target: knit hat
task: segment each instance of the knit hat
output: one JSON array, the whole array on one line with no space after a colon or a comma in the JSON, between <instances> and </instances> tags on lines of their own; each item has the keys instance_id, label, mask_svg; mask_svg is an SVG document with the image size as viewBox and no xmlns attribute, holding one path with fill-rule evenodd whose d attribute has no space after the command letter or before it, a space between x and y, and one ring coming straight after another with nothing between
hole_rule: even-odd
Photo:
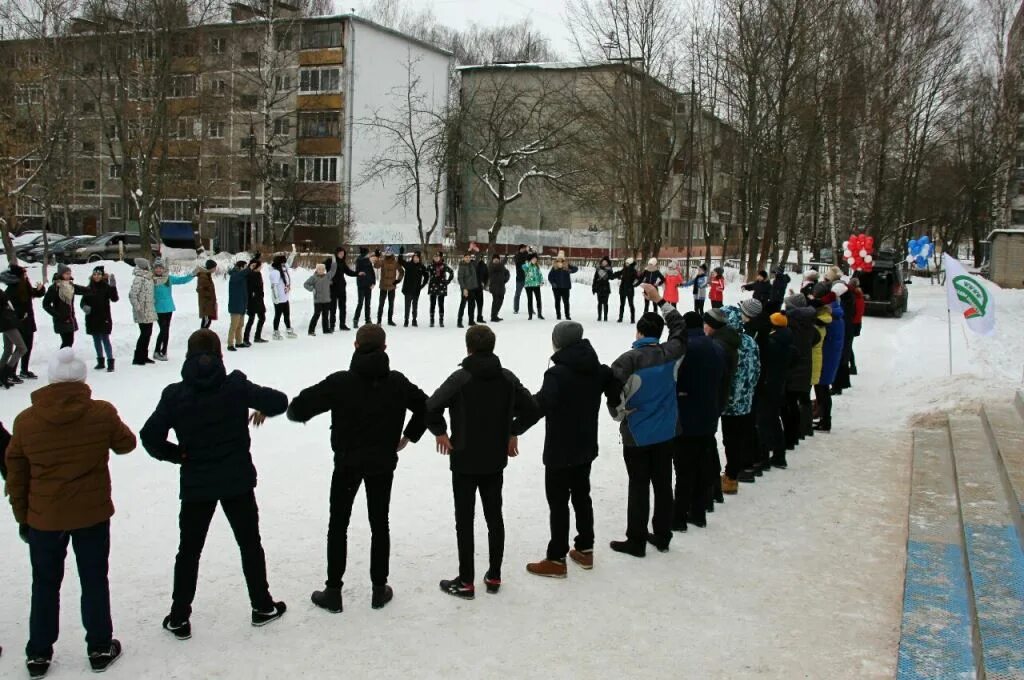
<instances>
[{"instance_id":1,"label":"knit hat","mask_svg":"<svg viewBox=\"0 0 1024 680\"><path fill-rule=\"evenodd\" d=\"M71 272L71 268L66 265L61 263L57 265L56 276L57 278L61 278L65 273Z\"/></svg>"},{"instance_id":2,"label":"knit hat","mask_svg":"<svg viewBox=\"0 0 1024 680\"><path fill-rule=\"evenodd\" d=\"M702 327L703 319L701 315L694 311L688 311L683 316L683 321L687 329L698 329Z\"/></svg>"},{"instance_id":3,"label":"knit hat","mask_svg":"<svg viewBox=\"0 0 1024 680\"><path fill-rule=\"evenodd\" d=\"M813 269L806 272L805 277L806 280L817 281L819 277L819 271L814 269Z\"/></svg>"},{"instance_id":4,"label":"knit hat","mask_svg":"<svg viewBox=\"0 0 1024 680\"><path fill-rule=\"evenodd\" d=\"M762 303L758 300L752 298L741 301L738 306L743 314L752 319L760 316L763 310Z\"/></svg>"},{"instance_id":5,"label":"knit hat","mask_svg":"<svg viewBox=\"0 0 1024 680\"><path fill-rule=\"evenodd\" d=\"M100 265L93 268L92 274L96 274L105 275L105 270L104 266Z\"/></svg>"},{"instance_id":6,"label":"knit hat","mask_svg":"<svg viewBox=\"0 0 1024 680\"><path fill-rule=\"evenodd\" d=\"M150 271L151 267L149 261L143 258L135 258L134 262L134 266L138 269L144 271Z\"/></svg>"},{"instance_id":7,"label":"knit hat","mask_svg":"<svg viewBox=\"0 0 1024 680\"><path fill-rule=\"evenodd\" d=\"M157 267L166 269L166 266L162 258L157 258L153 260L152 266L155 270Z\"/></svg>"},{"instance_id":8,"label":"knit hat","mask_svg":"<svg viewBox=\"0 0 1024 680\"><path fill-rule=\"evenodd\" d=\"M659 263L658 259L653 257L648 260L648 266L651 267L657 267Z\"/></svg>"},{"instance_id":9,"label":"knit hat","mask_svg":"<svg viewBox=\"0 0 1024 680\"><path fill-rule=\"evenodd\" d=\"M784 301L787 308L803 308L807 306L807 300L803 294L795 294L785 298Z\"/></svg>"},{"instance_id":10,"label":"knit hat","mask_svg":"<svg viewBox=\"0 0 1024 680\"><path fill-rule=\"evenodd\" d=\"M72 348L67 347L59 350L51 357L48 367L48 377L50 383L86 382L87 368L84 362L78 359Z\"/></svg>"},{"instance_id":11,"label":"knit hat","mask_svg":"<svg viewBox=\"0 0 1024 680\"><path fill-rule=\"evenodd\" d=\"M776 312L770 316L770 320L772 325L778 327L788 327L788 318L784 314L780 312Z\"/></svg>"},{"instance_id":12,"label":"knit hat","mask_svg":"<svg viewBox=\"0 0 1024 680\"><path fill-rule=\"evenodd\" d=\"M829 291L829 286L823 282L819 282L813 286L812 295L816 298L821 298L825 296Z\"/></svg>"},{"instance_id":13,"label":"knit hat","mask_svg":"<svg viewBox=\"0 0 1024 680\"><path fill-rule=\"evenodd\" d=\"M315 268L315 274L321 276L326 275L327 270L324 264L318 263Z\"/></svg>"},{"instance_id":14,"label":"knit hat","mask_svg":"<svg viewBox=\"0 0 1024 680\"><path fill-rule=\"evenodd\" d=\"M625 259L625 265L630 265L634 264L635 260L631 257Z\"/></svg>"},{"instance_id":15,"label":"knit hat","mask_svg":"<svg viewBox=\"0 0 1024 680\"><path fill-rule=\"evenodd\" d=\"M201 329L196 331L189 337L187 345L187 353L189 356L199 354L212 354L217 356L221 356L221 344L219 336L214 332L208 329Z\"/></svg>"},{"instance_id":16,"label":"knit hat","mask_svg":"<svg viewBox=\"0 0 1024 680\"><path fill-rule=\"evenodd\" d=\"M574 321L562 321L555 325L552 332L552 342L555 349L560 350L565 348L582 340L584 332L583 326L579 323Z\"/></svg>"},{"instance_id":17,"label":"knit hat","mask_svg":"<svg viewBox=\"0 0 1024 680\"><path fill-rule=\"evenodd\" d=\"M215 270L217 267L217 262L209 258L205 263L204 268L209 271Z\"/></svg>"},{"instance_id":18,"label":"knit hat","mask_svg":"<svg viewBox=\"0 0 1024 680\"><path fill-rule=\"evenodd\" d=\"M703 320L709 326L715 329L719 329L724 328L727 324L727 318L725 314L721 309L715 308L704 313Z\"/></svg>"},{"instance_id":19,"label":"knit hat","mask_svg":"<svg viewBox=\"0 0 1024 680\"><path fill-rule=\"evenodd\" d=\"M674 261L670 261L667 266L669 270L676 271L678 267L678 264Z\"/></svg>"},{"instance_id":20,"label":"knit hat","mask_svg":"<svg viewBox=\"0 0 1024 680\"><path fill-rule=\"evenodd\" d=\"M840 297L845 294L848 290L847 284L841 281L837 281L832 285L831 290L835 295L836 297Z\"/></svg>"}]
</instances>

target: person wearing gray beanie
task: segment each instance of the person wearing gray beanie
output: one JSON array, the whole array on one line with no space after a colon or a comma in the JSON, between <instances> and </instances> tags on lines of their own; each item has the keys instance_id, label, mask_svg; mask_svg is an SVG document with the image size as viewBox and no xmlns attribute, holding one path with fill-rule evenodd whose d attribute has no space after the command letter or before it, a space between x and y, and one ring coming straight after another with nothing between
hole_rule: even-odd
<instances>
[{"instance_id":1,"label":"person wearing gray beanie","mask_svg":"<svg viewBox=\"0 0 1024 680\"><path fill-rule=\"evenodd\" d=\"M552 343L556 352L582 340L584 331L583 327L579 322L571 321L562 321L556 324L552 332Z\"/></svg>"},{"instance_id":2,"label":"person wearing gray beanie","mask_svg":"<svg viewBox=\"0 0 1024 680\"><path fill-rule=\"evenodd\" d=\"M744 300L739 303L740 312L749 319L754 319L761 315L763 308L762 303L756 299L753 298Z\"/></svg>"},{"instance_id":3,"label":"person wearing gray beanie","mask_svg":"<svg viewBox=\"0 0 1024 680\"><path fill-rule=\"evenodd\" d=\"M134 258L134 266L139 269L145 271L150 271L151 267L150 263L147 259L141 258Z\"/></svg>"},{"instance_id":4,"label":"person wearing gray beanie","mask_svg":"<svg viewBox=\"0 0 1024 680\"><path fill-rule=\"evenodd\" d=\"M728 319L724 312L721 311L721 308L714 308L704 313L703 318L705 324L713 329L718 330L724 328L728 323Z\"/></svg>"},{"instance_id":5,"label":"person wearing gray beanie","mask_svg":"<svg viewBox=\"0 0 1024 680\"><path fill-rule=\"evenodd\" d=\"M798 309L807 307L807 298L802 294L798 293L785 298L784 302L787 309Z\"/></svg>"}]
</instances>

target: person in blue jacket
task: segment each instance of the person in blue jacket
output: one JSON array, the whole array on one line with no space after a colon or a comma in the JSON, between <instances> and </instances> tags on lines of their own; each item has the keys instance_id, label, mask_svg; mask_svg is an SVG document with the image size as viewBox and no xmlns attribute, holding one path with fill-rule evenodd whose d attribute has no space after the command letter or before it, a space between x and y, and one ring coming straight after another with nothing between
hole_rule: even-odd
<instances>
[{"instance_id":1,"label":"person in blue jacket","mask_svg":"<svg viewBox=\"0 0 1024 680\"><path fill-rule=\"evenodd\" d=\"M675 307L665 302L657 288L645 283L642 288L646 298L659 308L664 318L653 312L645 313L636 324L636 339L631 348L611 365L613 375L623 386L618 406L613 411L613 417L619 422L629 483L626 540L610 542L611 550L644 558L648 542L661 552L667 551L672 538L673 493L672 488L672 462L680 430L676 374L687 348L685 324ZM665 343L659 342L667 323L670 335ZM654 494L653 518L650 513L650 489ZM653 531L648 533L649 519Z\"/></svg>"},{"instance_id":2,"label":"person in blue jacket","mask_svg":"<svg viewBox=\"0 0 1024 680\"><path fill-rule=\"evenodd\" d=\"M564 255L559 254L554 261L548 276L548 280L552 288L557 319L562 320L562 307L564 306L566 320L571 320L570 305L570 296L572 284L571 275L578 272L578 268L568 263Z\"/></svg>"},{"instance_id":3,"label":"person in blue jacket","mask_svg":"<svg viewBox=\"0 0 1024 680\"><path fill-rule=\"evenodd\" d=\"M243 333L245 317L248 306L248 267L246 261L237 261L233 269L229 272L228 295L228 308L230 319L227 347L228 351L236 351L236 348L244 348L251 347L251 343L244 341Z\"/></svg>"},{"instance_id":4,"label":"person in blue jacket","mask_svg":"<svg viewBox=\"0 0 1024 680\"><path fill-rule=\"evenodd\" d=\"M817 402L819 419L813 426L816 431L827 433L831 431L831 421L832 401L831 386L835 381L845 344L845 328L844 311L838 299L824 290L827 284L819 283L814 288L815 297L829 295L832 320L827 326L822 348L822 369L819 381L814 387L815 398ZM835 284L840 285L845 289L845 284Z\"/></svg>"},{"instance_id":5,"label":"person in blue jacket","mask_svg":"<svg viewBox=\"0 0 1024 680\"><path fill-rule=\"evenodd\" d=\"M173 315L176 310L172 292L172 286L185 284L191 282L195 277L194 272L186 275L173 275L168 273L163 260L156 258L153 263L155 309L157 314L158 334L154 351L154 359L162 361L168 361L167 351L169 342L169 330Z\"/></svg>"}]
</instances>

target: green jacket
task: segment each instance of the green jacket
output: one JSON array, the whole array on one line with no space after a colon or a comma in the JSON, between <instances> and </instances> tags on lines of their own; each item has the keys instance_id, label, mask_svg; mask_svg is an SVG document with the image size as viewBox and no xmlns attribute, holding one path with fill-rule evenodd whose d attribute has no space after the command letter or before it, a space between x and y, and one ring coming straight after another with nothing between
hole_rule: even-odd
<instances>
[{"instance_id":1,"label":"green jacket","mask_svg":"<svg viewBox=\"0 0 1024 680\"><path fill-rule=\"evenodd\" d=\"M522 265L522 268L526 275L525 278L525 287L540 287L543 283L543 277L538 266L529 262Z\"/></svg>"}]
</instances>

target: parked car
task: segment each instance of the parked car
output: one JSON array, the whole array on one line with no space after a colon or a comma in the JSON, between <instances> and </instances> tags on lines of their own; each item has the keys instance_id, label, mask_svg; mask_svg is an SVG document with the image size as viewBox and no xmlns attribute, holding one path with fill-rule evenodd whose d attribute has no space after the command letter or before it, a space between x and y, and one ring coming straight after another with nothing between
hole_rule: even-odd
<instances>
[{"instance_id":1,"label":"parked car","mask_svg":"<svg viewBox=\"0 0 1024 680\"><path fill-rule=\"evenodd\" d=\"M129 263L134 263L134 258L142 256L142 243L140 235L122 232L111 232L98 236L93 240L84 244L80 244L71 251L67 259L71 262L76 263L96 262L102 260L117 260L122 258ZM153 253L158 253L160 249L159 243L151 242L151 249Z\"/></svg>"},{"instance_id":2,"label":"parked car","mask_svg":"<svg viewBox=\"0 0 1024 680\"><path fill-rule=\"evenodd\" d=\"M76 248L94 240L96 236L82 235L66 237L51 235L47 248L50 262L67 263L70 252ZM29 262L43 262L44 250L43 244L39 242L28 251L22 254L22 258Z\"/></svg>"},{"instance_id":3,"label":"parked car","mask_svg":"<svg viewBox=\"0 0 1024 680\"><path fill-rule=\"evenodd\" d=\"M887 315L900 318L907 309L909 294L906 263L897 257L895 251L881 248L874 256L874 266L871 272L856 272L865 298L865 313Z\"/></svg>"},{"instance_id":4,"label":"parked car","mask_svg":"<svg viewBox=\"0 0 1024 680\"><path fill-rule=\"evenodd\" d=\"M43 236L42 232L38 232L30 238L24 238L20 240L15 240L14 247L14 253L19 258L23 258L25 253L27 252L37 245L42 244ZM50 238L56 238L51 233Z\"/></svg>"},{"instance_id":5,"label":"parked car","mask_svg":"<svg viewBox=\"0 0 1024 680\"><path fill-rule=\"evenodd\" d=\"M58 234L50 234L45 245L42 239L33 243L31 247L19 249L19 258L29 262L41 262L45 252L52 256L55 248L63 244L76 240L76 237L70 237Z\"/></svg>"}]
</instances>

